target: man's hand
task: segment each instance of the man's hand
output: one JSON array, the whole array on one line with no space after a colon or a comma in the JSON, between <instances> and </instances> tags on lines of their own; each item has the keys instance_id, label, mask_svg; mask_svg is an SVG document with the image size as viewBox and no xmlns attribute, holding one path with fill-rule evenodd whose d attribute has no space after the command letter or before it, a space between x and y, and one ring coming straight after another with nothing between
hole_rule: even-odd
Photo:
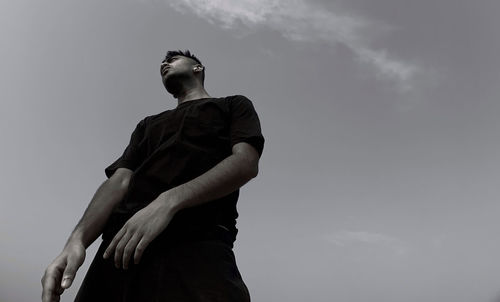
<instances>
[{"instance_id":1,"label":"man's hand","mask_svg":"<svg viewBox=\"0 0 500 302\"><path fill-rule=\"evenodd\" d=\"M161 195L147 206L136 213L130 218L115 236L102 256L106 259L114 253L114 260L116 269L123 266L124 270L128 268L128 264L131 256L134 255L134 263L138 264L144 251L151 241L157 237L168 225L176 212L169 204L164 195Z\"/></svg>"},{"instance_id":2,"label":"man's hand","mask_svg":"<svg viewBox=\"0 0 500 302\"><path fill-rule=\"evenodd\" d=\"M42 301L47 302L60 301L60 296L64 291L64 290L70 287L75 277L78 268L83 264L85 257L85 248L83 244L76 242L69 242L59 256L48 266L41 280L43 290L42 295Z\"/></svg>"}]
</instances>

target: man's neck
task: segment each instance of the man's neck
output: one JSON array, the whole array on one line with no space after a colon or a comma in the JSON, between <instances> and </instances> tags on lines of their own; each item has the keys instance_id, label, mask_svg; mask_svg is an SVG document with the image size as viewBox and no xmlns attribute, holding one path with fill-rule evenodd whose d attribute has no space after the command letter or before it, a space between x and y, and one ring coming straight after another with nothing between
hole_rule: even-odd
<instances>
[{"instance_id":1,"label":"man's neck","mask_svg":"<svg viewBox=\"0 0 500 302\"><path fill-rule=\"evenodd\" d=\"M211 97L206 91L203 87L195 87L197 88L190 89L185 92L177 97L178 101L178 105L185 102L191 101L197 99L205 98L209 98Z\"/></svg>"}]
</instances>

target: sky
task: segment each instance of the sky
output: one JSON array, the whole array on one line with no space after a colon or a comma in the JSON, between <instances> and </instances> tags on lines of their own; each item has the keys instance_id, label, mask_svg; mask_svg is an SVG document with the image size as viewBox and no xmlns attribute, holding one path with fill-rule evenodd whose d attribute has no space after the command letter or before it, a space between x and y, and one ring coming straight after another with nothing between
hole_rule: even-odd
<instances>
[{"instance_id":1,"label":"sky","mask_svg":"<svg viewBox=\"0 0 500 302\"><path fill-rule=\"evenodd\" d=\"M36 301L41 296L41 278L46 267L58 255L99 185L106 179L104 169L121 155L138 120L175 107L176 101L163 88L158 67L168 49L191 49L206 66L205 88L213 97L242 94L251 99L260 117L266 142L258 176L242 188L238 205L238 235L234 249L238 267L254 301L383 302L500 302L500 241L498 235L500 148L500 35L500 1L431 0L411 1L389 0L202 0L44 1L0 1L0 59L0 126L2 168L0 174L0 301ZM64 293L61 301L72 301L98 247L100 239L87 249L87 258L71 288Z\"/></svg>"}]
</instances>

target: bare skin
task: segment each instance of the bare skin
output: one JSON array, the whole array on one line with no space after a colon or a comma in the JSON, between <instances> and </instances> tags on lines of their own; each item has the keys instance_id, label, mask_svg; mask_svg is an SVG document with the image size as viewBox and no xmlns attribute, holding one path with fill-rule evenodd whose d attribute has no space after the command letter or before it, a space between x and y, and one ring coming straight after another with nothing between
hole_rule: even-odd
<instances>
[{"instance_id":1,"label":"bare skin","mask_svg":"<svg viewBox=\"0 0 500 302\"><path fill-rule=\"evenodd\" d=\"M204 71L205 67L199 64L192 59L181 56L173 56L170 60L162 62L160 66L160 74L162 78L162 81L167 91L173 95L178 100L178 104L196 99L211 97L204 88L201 73Z\"/></svg>"},{"instance_id":2,"label":"bare skin","mask_svg":"<svg viewBox=\"0 0 500 302\"><path fill-rule=\"evenodd\" d=\"M181 209L202 204L226 195L236 190L257 175L259 156L255 148L245 142L233 145L232 154L205 173L186 183L162 193L152 202L129 219L122 228L115 236L105 251L104 258L114 257L115 266L127 269L129 261L133 255L135 263L139 263L144 251L151 241L163 231L168 225L175 213ZM60 301L60 297L64 290L70 287L78 269L84 262L86 248L92 244L102 233L104 226L116 204L122 200L128 189L128 184L133 171L125 168L119 168L114 174L99 187L83 216L71 235L62 251L47 268L42 278L42 302ZM165 88L176 98L179 104L197 99L210 97L203 86L202 74L204 67L193 60L182 56L175 56L168 62L161 62L160 71Z\"/></svg>"},{"instance_id":3,"label":"bare skin","mask_svg":"<svg viewBox=\"0 0 500 302\"><path fill-rule=\"evenodd\" d=\"M64 290L70 287L78 269L83 264L85 257L85 249L102 233L105 223L109 217L113 208L124 196L128 188L128 184L132 171L125 168L119 168L109 179L102 183L94 195L88 207L79 223L75 228L62 251L47 268L41 280L43 289L42 294L42 301L46 302L59 301L60 297Z\"/></svg>"}]
</instances>

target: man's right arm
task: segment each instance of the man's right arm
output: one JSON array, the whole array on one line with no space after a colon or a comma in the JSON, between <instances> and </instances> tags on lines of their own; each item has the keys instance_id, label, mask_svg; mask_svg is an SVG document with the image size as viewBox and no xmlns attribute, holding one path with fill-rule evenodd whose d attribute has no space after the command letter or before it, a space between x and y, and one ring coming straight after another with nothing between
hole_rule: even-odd
<instances>
[{"instance_id":1,"label":"man's right arm","mask_svg":"<svg viewBox=\"0 0 500 302\"><path fill-rule=\"evenodd\" d=\"M109 217L113 209L124 197L128 189L129 182L132 174L132 170L125 168L118 168L110 178L103 182L94 195L90 203L79 222L73 231L66 244L76 241L84 245L85 249L89 246L100 236Z\"/></svg>"},{"instance_id":2,"label":"man's right arm","mask_svg":"<svg viewBox=\"0 0 500 302\"><path fill-rule=\"evenodd\" d=\"M113 209L124 197L128 189L129 182L132 174L132 170L125 168L118 168L112 176L101 184L97 190L85 212L64 246L63 250L47 268L41 281L43 289L42 296L42 302L59 301L59 297L72 283L79 267L83 264L85 257L85 250L89 246L98 238L103 231L105 225Z\"/></svg>"}]
</instances>

